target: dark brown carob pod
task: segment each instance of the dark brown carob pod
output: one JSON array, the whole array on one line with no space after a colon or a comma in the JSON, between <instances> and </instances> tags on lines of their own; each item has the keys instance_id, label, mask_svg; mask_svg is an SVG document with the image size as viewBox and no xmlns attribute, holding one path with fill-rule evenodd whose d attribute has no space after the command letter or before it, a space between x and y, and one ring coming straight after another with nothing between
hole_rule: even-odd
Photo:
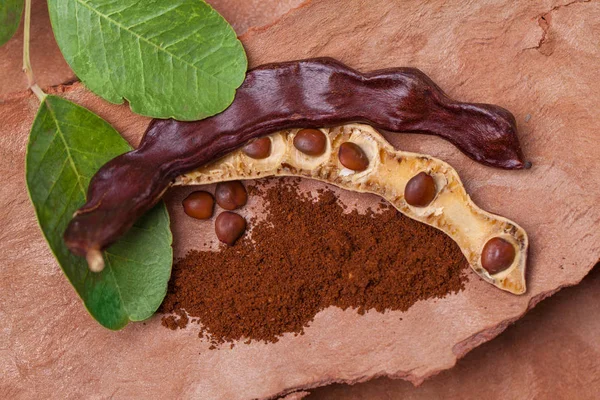
<instances>
[{"instance_id":1,"label":"dark brown carob pod","mask_svg":"<svg viewBox=\"0 0 600 400\"><path fill-rule=\"evenodd\" d=\"M353 122L363 122L378 128L395 132L413 132L437 135L451 142L472 159L490 166L509 169L524 168L514 117L505 109L492 105L463 103L452 100L426 75L414 68L396 68L364 73L356 71L333 59L321 58L264 65L248 72L245 82L238 90L231 106L220 114L197 122L180 122L172 120L153 120L148 128L139 148L115 158L102 167L90 182L86 204L75 215L63 237L72 253L82 256L105 249L127 231L139 217L156 204L176 177L216 159L240 147L250 140L279 130L297 127L318 128Z\"/></svg>"}]
</instances>

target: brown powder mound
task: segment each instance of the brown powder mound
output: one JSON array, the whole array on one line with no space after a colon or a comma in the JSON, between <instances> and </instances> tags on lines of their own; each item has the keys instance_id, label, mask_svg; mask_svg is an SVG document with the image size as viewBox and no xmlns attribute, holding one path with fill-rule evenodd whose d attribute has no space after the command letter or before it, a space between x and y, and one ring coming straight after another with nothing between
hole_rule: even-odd
<instances>
[{"instance_id":1,"label":"brown powder mound","mask_svg":"<svg viewBox=\"0 0 600 400\"><path fill-rule=\"evenodd\" d=\"M296 184L287 182L264 188L257 186L249 189L251 195L263 197L268 214L262 221L251 221L252 231L232 247L223 246L218 252L192 251L174 266L168 292L161 309L163 313L187 311L190 316L198 319L213 345L242 339L274 341L285 332L300 333L320 310L330 306L356 308L360 314L371 309L381 312L388 310L406 310L417 301L444 296L462 289L466 280L464 272L468 265L459 248L451 239L438 230L407 218L390 206L382 205L378 212L369 210L363 215L355 210L347 214L331 190L320 190L317 202L308 194L298 193ZM172 316L165 316L162 323L172 329L187 325Z\"/></svg>"}]
</instances>

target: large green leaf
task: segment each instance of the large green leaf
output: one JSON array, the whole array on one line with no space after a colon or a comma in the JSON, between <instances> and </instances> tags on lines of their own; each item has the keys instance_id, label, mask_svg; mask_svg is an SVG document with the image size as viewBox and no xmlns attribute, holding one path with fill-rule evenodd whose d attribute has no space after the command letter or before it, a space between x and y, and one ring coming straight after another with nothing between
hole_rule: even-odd
<instances>
[{"instance_id":1,"label":"large green leaf","mask_svg":"<svg viewBox=\"0 0 600 400\"><path fill-rule=\"evenodd\" d=\"M105 121L88 110L59 97L47 96L41 105L32 127L26 156L26 177L29 193L44 235L64 272L82 299L91 315L103 325L111 329L120 329L130 321L144 320L153 314L165 296L172 263L172 237L169 227L169 219L165 205L161 203L148 213L118 242L109 248L104 255L106 266L102 273L89 272L85 259L71 254L65 245L62 236L75 210L84 203L87 189L91 176L107 161L131 149L125 140Z\"/></svg>"},{"instance_id":2,"label":"large green leaf","mask_svg":"<svg viewBox=\"0 0 600 400\"><path fill-rule=\"evenodd\" d=\"M57 42L65 58L76 74L92 91L113 103L121 103L124 99L128 100L133 111L140 114L160 118L171 117L182 120L198 120L223 111L233 100L235 91L244 80L247 62L244 50L233 29L218 13L202 0L48 0L51 21Z\"/></svg>"},{"instance_id":3,"label":"large green leaf","mask_svg":"<svg viewBox=\"0 0 600 400\"><path fill-rule=\"evenodd\" d=\"M0 0L0 46L6 43L15 33L19 25L23 9L24 0Z\"/></svg>"}]
</instances>

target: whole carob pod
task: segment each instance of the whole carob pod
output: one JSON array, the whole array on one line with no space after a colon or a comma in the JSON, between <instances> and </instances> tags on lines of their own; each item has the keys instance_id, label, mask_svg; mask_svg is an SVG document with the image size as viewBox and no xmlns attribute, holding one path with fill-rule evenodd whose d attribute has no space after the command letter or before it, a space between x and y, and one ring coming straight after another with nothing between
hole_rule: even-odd
<instances>
[{"instance_id":1,"label":"whole carob pod","mask_svg":"<svg viewBox=\"0 0 600 400\"><path fill-rule=\"evenodd\" d=\"M452 100L425 74L415 68L395 68L365 73L358 72L333 59L321 58L264 65L249 71L231 106L220 114L197 122L182 122L171 120L152 120L138 149L115 158L102 167L91 180L86 204L76 212L63 237L70 250L96 264L102 262L101 252L132 227L136 220L157 203L177 176L206 164L242 146L250 140L284 129L297 127L310 128L326 127L351 122L363 122L378 128L395 132L411 132L437 135L451 142L472 159L490 166L509 169L525 168L517 135L515 119L509 111L495 105L463 103Z\"/></svg>"}]
</instances>

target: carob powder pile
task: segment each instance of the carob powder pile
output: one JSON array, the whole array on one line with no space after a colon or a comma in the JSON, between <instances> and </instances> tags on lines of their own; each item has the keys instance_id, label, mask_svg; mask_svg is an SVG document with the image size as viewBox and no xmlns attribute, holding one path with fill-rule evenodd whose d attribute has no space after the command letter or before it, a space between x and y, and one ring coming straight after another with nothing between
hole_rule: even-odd
<instances>
[{"instance_id":1,"label":"carob powder pile","mask_svg":"<svg viewBox=\"0 0 600 400\"><path fill-rule=\"evenodd\" d=\"M327 189L318 190L318 201L306 193L298 192L296 182L282 180L273 185L259 185L249 188L250 195L263 197L267 214L265 219L250 221L252 231L230 247L222 246L219 251L192 251L174 265L167 295L161 307L161 312L178 314L163 317L163 325L175 329L184 327L188 322L183 310L204 327L200 337L205 335L215 345L242 339L274 342L285 332L301 333L319 311L330 306L357 308L359 314L371 309L381 312L388 310L406 310L417 301L444 296L462 289L466 280L465 270L468 265L459 248L448 236L433 228L410 219L386 204L376 212L369 210L364 214L354 211L346 213L333 192Z\"/></svg>"}]
</instances>

